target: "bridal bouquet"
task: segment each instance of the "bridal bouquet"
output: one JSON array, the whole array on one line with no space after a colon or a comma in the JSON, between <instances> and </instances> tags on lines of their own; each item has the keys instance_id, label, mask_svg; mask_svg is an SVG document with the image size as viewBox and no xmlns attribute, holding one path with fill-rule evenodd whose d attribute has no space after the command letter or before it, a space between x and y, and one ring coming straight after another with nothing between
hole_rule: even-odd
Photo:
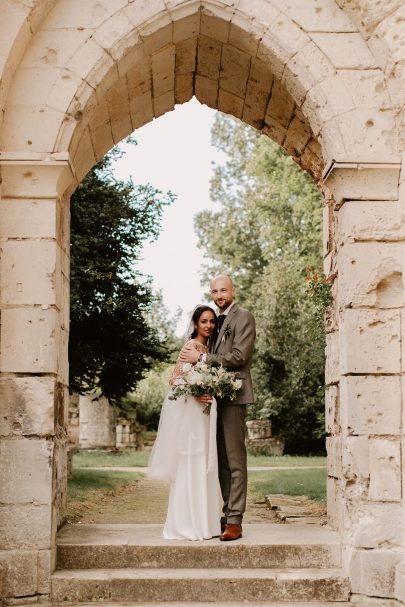
<instances>
[{"instance_id":1,"label":"bridal bouquet","mask_svg":"<svg viewBox=\"0 0 405 607\"><path fill-rule=\"evenodd\" d=\"M235 378L233 373L226 370L221 366L217 367L211 366L204 362L197 362L194 366L189 363L183 364L182 374L174 380L171 393L169 400L175 400L182 396L200 396L204 394L209 394L217 398L225 398L232 400L236 397L236 393L242 387L242 380ZM210 405L207 405L202 412L209 415L210 411Z\"/></svg>"}]
</instances>

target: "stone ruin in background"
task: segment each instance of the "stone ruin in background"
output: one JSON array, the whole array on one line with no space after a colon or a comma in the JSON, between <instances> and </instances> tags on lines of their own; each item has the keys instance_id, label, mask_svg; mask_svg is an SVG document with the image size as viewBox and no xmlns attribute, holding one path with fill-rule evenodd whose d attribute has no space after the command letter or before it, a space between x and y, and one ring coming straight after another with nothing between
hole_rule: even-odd
<instances>
[{"instance_id":1,"label":"stone ruin in background","mask_svg":"<svg viewBox=\"0 0 405 607\"><path fill-rule=\"evenodd\" d=\"M272 436L272 425L271 420L251 420L246 423L248 434L246 441L246 446L249 453L253 455L275 456L279 456L283 455L285 444L285 440L279 436Z\"/></svg>"}]
</instances>

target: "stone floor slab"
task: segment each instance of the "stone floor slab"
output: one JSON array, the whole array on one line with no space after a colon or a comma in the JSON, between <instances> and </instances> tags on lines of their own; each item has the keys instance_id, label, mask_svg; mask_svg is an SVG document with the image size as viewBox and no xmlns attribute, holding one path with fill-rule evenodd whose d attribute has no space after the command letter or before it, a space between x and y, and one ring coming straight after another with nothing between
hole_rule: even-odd
<instances>
[{"instance_id":1,"label":"stone floor slab","mask_svg":"<svg viewBox=\"0 0 405 607\"><path fill-rule=\"evenodd\" d=\"M194 568L227 568L231 567L264 568L292 568L339 567L341 563L341 551L338 536L324 527L297 524L295 534L289 526L273 524L244 525L244 537L236 542L220 542L218 538L202 541L189 541L165 540L162 536L162 525L68 525L59 533L57 559L59 569L129 568L157 568L161 567Z\"/></svg>"},{"instance_id":2,"label":"stone floor slab","mask_svg":"<svg viewBox=\"0 0 405 607\"><path fill-rule=\"evenodd\" d=\"M210 545L219 541L215 539L192 542L188 540L165 540L162 536L163 525L149 524L71 524L63 527L58 534L57 545L71 544L82 545L90 544L95 545L116 544L135 545L172 546ZM233 542L231 546L242 545L277 545L284 544L291 545L314 544L333 545L340 546L340 539L337 533L325 526L320 526L304 524L297 524L292 527L278 524L261 524L247 524L243 526L243 537L237 542ZM230 547L229 543L225 545Z\"/></svg>"},{"instance_id":3,"label":"stone floor slab","mask_svg":"<svg viewBox=\"0 0 405 607\"><path fill-rule=\"evenodd\" d=\"M167 603L123 602L117 603L103 602L103 607L130 607L134 606L139 607L168 607L213 607L214 604L217 607L247 607L246 602L217 602L213 603L197 602L173 602ZM331 601L325 602L294 602L275 602L255 603L249 602L249 607L330 607L342 605L347 603L346 601L340 602ZM59 607L60 604L66 607L95 607L93 603L53 603L51 607ZM26 607L24 604L19 607Z\"/></svg>"}]
</instances>

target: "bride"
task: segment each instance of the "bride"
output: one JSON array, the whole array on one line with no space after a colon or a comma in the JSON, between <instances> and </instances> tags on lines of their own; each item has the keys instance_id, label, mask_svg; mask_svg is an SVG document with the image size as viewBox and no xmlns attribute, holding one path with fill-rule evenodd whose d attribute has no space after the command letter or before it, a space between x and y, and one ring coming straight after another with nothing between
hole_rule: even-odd
<instances>
[{"instance_id":1,"label":"bride","mask_svg":"<svg viewBox=\"0 0 405 607\"><path fill-rule=\"evenodd\" d=\"M149 476L153 478L171 479L167 516L163 531L164 538L198 540L220 536L220 517L221 513L216 440L216 424L217 412L215 399L205 396L197 398L190 396L169 400L170 391L163 404L157 436L149 462ZM209 306L201 305L194 310L192 317L192 331L189 342L203 354L208 353L209 340L216 328L216 315ZM170 380L170 384L182 373L182 363L178 360ZM211 401L210 415L203 414L203 408Z\"/></svg>"}]
</instances>

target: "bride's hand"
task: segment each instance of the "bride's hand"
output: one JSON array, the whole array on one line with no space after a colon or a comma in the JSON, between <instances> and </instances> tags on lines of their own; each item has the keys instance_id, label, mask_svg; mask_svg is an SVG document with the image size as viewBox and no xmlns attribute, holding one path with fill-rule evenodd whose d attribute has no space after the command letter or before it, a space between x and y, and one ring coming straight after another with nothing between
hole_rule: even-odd
<instances>
[{"instance_id":1,"label":"bride's hand","mask_svg":"<svg viewBox=\"0 0 405 607\"><path fill-rule=\"evenodd\" d=\"M189 345L185 345L182 349L180 353L179 358L182 363L193 363L191 364L198 362L200 354L200 352L195 348Z\"/></svg>"},{"instance_id":2,"label":"bride's hand","mask_svg":"<svg viewBox=\"0 0 405 607\"><path fill-rule=\"evenodd\" d=\"M197 401L201 404L205 406L212 403L212 396L209 394L205 394L198 397L195 397Z\"/></svg>"}]
</instances>

